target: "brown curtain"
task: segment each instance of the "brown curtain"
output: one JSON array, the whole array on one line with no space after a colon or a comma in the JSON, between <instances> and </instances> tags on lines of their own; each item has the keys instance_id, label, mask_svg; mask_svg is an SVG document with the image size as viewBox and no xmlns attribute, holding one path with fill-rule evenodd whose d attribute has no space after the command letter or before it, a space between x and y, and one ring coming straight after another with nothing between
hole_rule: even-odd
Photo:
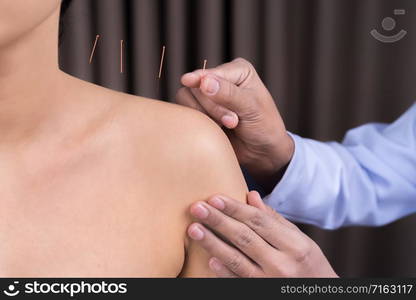
<instances>
[{"instance_id":1,"label":"brown curtain","mask_svg":"<svg viewBox=\"0 0 416 300\"><path fill-rule=\"evenodd\" d=\"M289 130L306 137L322 140L341 140L347 130L368 122L391 122L406 110L416 98L416 1L411 0L159 0L73 0L64 18L60 63L63 70L80 78L117 90L148 97L172 100L178 87L181 74L202 66L203 60L207 58L209 68L237 57L243 57L253 62L275 98ZM366 276L416 276L416 216L409 217L383 228L350 228L329 232L306 226L301 227L323 248L339 275L351 277ZM408 32L404 39L392 44L380 43L369 34L373 28L386 35L395 34L402 29ZM157 88L157 76L162 45L167 47L165 67L159 92ZM395 29L390 32L383 29L381 23L384 17L393 17L397 23ZM120 40L125 40L124 73L120 75ZM89 65L89 57L97 33L101 36L98 42L93 62ZM394 9L405 9L406 15L394 15Z\"/></svg>"}]
</instances>

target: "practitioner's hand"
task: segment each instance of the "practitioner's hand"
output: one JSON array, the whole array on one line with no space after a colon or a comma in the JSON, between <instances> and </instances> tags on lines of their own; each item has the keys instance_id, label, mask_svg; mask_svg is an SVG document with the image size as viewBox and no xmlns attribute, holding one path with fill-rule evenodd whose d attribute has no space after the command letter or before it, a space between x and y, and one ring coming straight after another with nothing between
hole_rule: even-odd
<instances>
[{"instance_id":1,"label":"practitioner's hand","mask_svg":"<svg viewBox=\"0 0 416 300\"><path fill-rule=\"evenodd\" d=\"M212 69L199 70L186 74L182 77L182 82L185 87L179 90L176 97L176 103L197 109L208 115L224 128L233 146L241 165L249 171L265 189L273 188L281 177L281 172L288 164L293 156L294 144L287 131L271 95L259 77L253 66L246 60L240 58Z\"/></svg>"},{"instance_id":2,"label":"practitioner's hand","mask_svg":"<svg viewBox=\"0 0 416 300\"><path fill-rule=\"evenodd\" d=\"M195 203L191 208L191 213L200 223L192 224L188 230L188 235L202 246L212 257L209 262L210 268L220 277L338 277L317 244L304 234L293 224L265 205L257 192L251 192L248 196L249 206L224 196L215 196L208 201ZM229 244L220 239L207 228L209 227L227 240Z\"/></svg>"}]
</instances>

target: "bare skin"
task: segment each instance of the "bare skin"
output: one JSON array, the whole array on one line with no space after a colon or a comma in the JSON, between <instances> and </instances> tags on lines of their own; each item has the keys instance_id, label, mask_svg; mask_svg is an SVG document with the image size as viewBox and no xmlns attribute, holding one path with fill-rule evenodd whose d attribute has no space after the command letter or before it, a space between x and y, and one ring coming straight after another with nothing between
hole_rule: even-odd
<instances>
[{"instance_id":1,"label":"bare skin","mask_svg":"<svg viewBox=\"0 0 416 300\"><path fill-rule=\"evenodd\" d=\"M182 107L114 92L79 80L59 71L57 64L57 28L60 0L44 0L40 6L38 0L29 0L21 4L17 1L1 2L0 12L17 13L24 7L32 10L35 19L24 23L20 14L14 16L16 24L23 24L20 32L0 31L0 277L174 277L179 275L198 277L213 276L208 266L209 255L187 238L186 230L192 221L188 213L189 205L196 200L203 200L220 191L242 201L246 198L247 188L231 146L219 128L205 116ZM7 18L0 18L0 25L7 25Z\"/></svg>"}]
</instances>

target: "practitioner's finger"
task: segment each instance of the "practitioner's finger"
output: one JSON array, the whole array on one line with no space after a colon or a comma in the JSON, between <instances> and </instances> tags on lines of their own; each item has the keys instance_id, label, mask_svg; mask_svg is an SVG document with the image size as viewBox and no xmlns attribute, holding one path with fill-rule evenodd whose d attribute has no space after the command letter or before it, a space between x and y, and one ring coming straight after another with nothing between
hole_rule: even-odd
<instances>
[{"instance_id":1,"label":"practitioner's finger","mask_svg":"<svg viewBox=\"0 0 416 300\"><path fill-rule=\"evenodd\" d=\"M238 116L233 112L219 105L212 100L201 92L200 89L192 88L191 91L194 97L205 110L209 115L209 116L221 125L223 125L229 129L233 129L237 127L239 122Z\"/></svg>"},{"instance_id":2,"label":"practitioner's finger","mask_svg":"<svg viewBox=\"0 0 416 300\"><path fill-rule=\"evenodd\" d=\"M261 269L248 259L246 256L236 249L227 244L216 236L202 224L194 223L188 229L188 234L191 239L195 241L211 255L219 260L233 273L241 277L254 277L263 275Z\"/></svg>"},{"instance_id":3,"label":"practitioner's finger","mask_svg":"<svg viewBox=\"0 0 416 300\"><path fill-rule=\"evenodd\" d=\"M207 112L195 97L194 97L189 88L184 87L179 89L175 97L175 103L192 108L197 110L205 114L207 114Z\"/></svg>"},{"instance_id":4,"label":"practitioner's finger","mask_svg":"<svg viewBox=\"0 0 416 300\"><path fill-rule=\"evenodd\" d=\"M256 74L257 74L254 68L251 63L246 60L241 58L237 58L231 62L223 64L214 68L204 70L200 69L196 70L193 72L183 75L181 80L182 84L188 87L196 88L200 86L202 77L210 74L215 75L221 77L230 82L238 86L242 84L248 79Z\"/></svg>"},{"instance_id":5,"label":"practitioner's finger","mask_svg":"<svg viewBox=\"0 0 416 300\"><path fill-rule=\"evenodd\" d=\"M193 72L184 74L181 78L181 83L185 86L191 88L199 88L201 82L202 74L202 70L196 70Z\"/></svg>"},{"instance_id":6,"label":"practitioner's finger","mask_svg":"<svg viewBox=\"0 0 416 300\"><path fill-rule=\"evenodd\" d=\"M208 74L203 77L201 81L200 90L205 96L210 98L213 102L220 106L225 108L233 112L238 116L245 116L248 112L252 111L255 104L256 97L251 90L240 87L234 83L214 74Z\"/></svg>"},{"instance_id":7,"label":"practitioner's finger","mask_svg":"<svg viewBox=\"0 0 416 300\"><path fill-rule=\"evenodd\" d=\"M232 272L218 259L214 257L209 260L209 266L211 270L215 273L218 278L238 278L238 276Z\"/></svg>"},{"instance_id":8,"label":"practitioner's finger","mask_svg":"<svg viewBox=\"0 0 416 300\"><path fill-rule=\"evenodd\" d=\"M254 98L248 90L244 90L233 83L226 80L220 77L211 74L203 77L199 88L191 88L194 97L213 119L220 123L229 129L235 129L239 124L239 115L243 116L252 110Z\"/></svg>"},{"instance_id":9,"label":"practitioner's finger","mask_svg":"<svg viewBox=\"0 0 416 300\"><path fill-rule=\"evenodd\" d=\"M218 211L209 210L211 214L206 218L212 220L206 223L211 227L210 223L217 223L224 224L230 218L241 225L235 228L233 231L234 236L243 236L247 234L247 229L244 227L247 226L257 234L250 236L255 237L259 236L270 245L282 251L297 252L298 247L302 247L307 241L306 236L294 226L287 226L288 221L282 216L276 212L272 214L268 212L240 202L225 196L219 195L213 197L208 200L209 205L213 207ZM250 254L242 250L256 261L262 266L268 263L261 260L255 259L252 257L271 257L275 252L264 246L259 246L253 247L254 243L250 243ZM224 235L229 239L229 233ZM222 215L223 213L227 218ZM219 232L224 233L221 230Z\"/></svg>"},{"instance_id":10,"label":"practitioner's finger","mask_svg":"<svg viewBox=\"0 0 416 300\"><path fill-rule=\"evenodd\" d=\"M212 206L204 202L197 202L191 206L190 212L198 221L203 223L218 233L231 243L234 246L242 251L246 255L259 265L261 266L269 264L271 260L277 260L280 254L278 250L274 248L269 244L260 236L245 224L228 216L227 216ZM249 208L251 206L245 205Z\"/></svg>"},{"instance_id":11,"label":"practitioner's finger","mask_svg":"<svg viewBox=\"0 0 416 300\"><path fill-rule=\"evenodd\" d=\"M247 200L248 204L261 210L267 213L273 217L277 219L285 225L289 227L294 229L298 229L296 225L295 225L285 218L279 214L271 207L265 204L261 197L261 195L256 191L250 191L252 192L248 193Z\"/></svg>"},{"instance_id":12,"label":"practitioner's finger","mask_svg":"<svg viewBox=\"0 0 416 300\"><path fill-rule=\"evenodd\" d=\"M256 191L250 191L252 192L248 193L247 200L248 204L259 209L263 211L269 211L268 206L266 206L262 199L260 194Z\"/></svg>"},{"instance_id":13,"label":"practitioner's finger","mask_svg":"<svg viewBox=\"0 0 416 300\"><path fill-rule=\"evenodd\" d=\"M252 78L258 78L257 73L252 65L247 61L243 59L237 59L231 62L221 65L215 68L203 70L200 69L182 76L182 84L193 89L197 89L201 92L200 95L194 95L198 102L205 108L212 118L229 129L234 129L238 127L241 119L251 112L256 105L256 97L252 94L251 89L250 82L253 82ZM259 82L259 80L254 80L254 82Z\"/></svg>"}]
</instances>

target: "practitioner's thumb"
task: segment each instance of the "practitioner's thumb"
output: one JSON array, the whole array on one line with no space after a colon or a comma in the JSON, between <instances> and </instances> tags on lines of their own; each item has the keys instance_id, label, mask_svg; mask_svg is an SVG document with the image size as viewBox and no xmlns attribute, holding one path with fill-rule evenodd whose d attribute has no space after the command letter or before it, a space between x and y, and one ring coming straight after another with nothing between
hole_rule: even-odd
<instances>
[{"instance_id":1,"label":"practitioner's thumb","mask_svg":"<svg viewBox=\"0 0 416 300\"><path fill-rule=\"evenodd\" d=\"M234 112L237 116L241 116L242 112L243 114L247 108L247 104L252 100L245 98L250 97L249 93L243 93L240 87L218 76L212 74L208 74L202 78L200 88L203 94L214 102L218 105L223 107L228 110Z\"/></svg>"}]
</instances>

